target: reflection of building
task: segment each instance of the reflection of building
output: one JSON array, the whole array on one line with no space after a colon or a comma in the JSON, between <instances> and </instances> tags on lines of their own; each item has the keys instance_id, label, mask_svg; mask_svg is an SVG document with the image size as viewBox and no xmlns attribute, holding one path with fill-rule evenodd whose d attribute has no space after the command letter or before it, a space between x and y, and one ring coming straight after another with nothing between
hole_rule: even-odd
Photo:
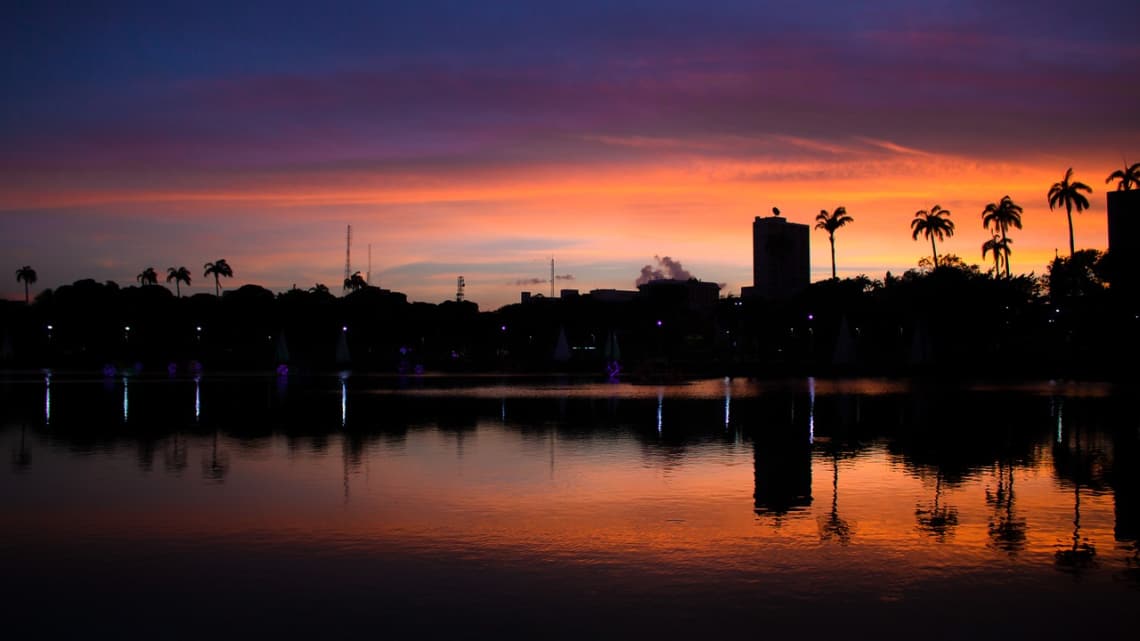
<instances>
[{"instance_id":1,"label":"reflection of building","mask_svg":"<svg viewBox=\"0 0 1140 641\"><path fill-rule=\"evenodd\" d=\"M1140 190L1108 192L1107 198L1108 245L1109 251L1115 258L1114 265L1116 280L1111 284L1115 287L1119 285L1131 289L1140 285L1140 263L1135 259L1140 253Z\"/></svg>"},{"instance_id":2,"label":"reflection of building","mask_svg":"<svg viewBox=\"0 0 1140 641\"><path fill-rule=\"evenodd\" d=\"M768 417L754 437L754 507L757 514L781 515L812 505L811 439L808 412L793 412L790 420Z\"/></svg>"},{"instance_id":3,"label":"reflection of building","mask_svg":"<svg viewBox=\"0 0 1140 641\"><path fill-rule=\"evenodd\" d=\"M810 282L810 226L788 222L785 218L778 216L764 217L756 217L753 223L753 259L754 287L747 291L749 295L770 299L777 299L792 296L804 290Z\"/></svg>"}]
</instances>

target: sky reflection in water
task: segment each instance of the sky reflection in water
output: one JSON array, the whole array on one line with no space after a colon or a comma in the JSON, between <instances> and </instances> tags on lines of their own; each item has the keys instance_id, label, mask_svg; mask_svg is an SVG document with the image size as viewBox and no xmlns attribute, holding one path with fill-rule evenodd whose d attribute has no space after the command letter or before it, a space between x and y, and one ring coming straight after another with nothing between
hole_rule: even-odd
<instances>
[{"instance_id":1,"label":"sky reflection in water","mask_svg":"<svg viewBox=\"0 0 1140 641\"><path fill-rule=\"evenodd\" d=\"M167 610L163 595L215 607L205 593L242 599L243 607L228 614L235 625L265 626L264 610L319 601L310 614L382 607L400 628L448 633L431 613L462 611L455 629L499 630L510 622L543 630L569 607L580 613L565 634L605 629L678 634L685 630L738 629L759 621L795 629L807 619L825 627L875 621L882 636L907 636L911 616L1057 631L1109 628L1137 597L1138 435L1127 388L1053 385L951 387L876 380L759 382L721 378L676 387L485 379L462 385L430 378L402 388L385 379L354 377L305 380L241 379L80 381L57 377L3 382L2 448L12 454L0 485L0 504L9 521L0 534L9 601L35 612L46 607L31 596L52 586L56 606L104 611L121 596L143 605L156 617ZM1049 608L1075 604L1094 620L1050 623ZM814 613L825 604L838 614L828 623Z\"/></svg>"}]
</instances>

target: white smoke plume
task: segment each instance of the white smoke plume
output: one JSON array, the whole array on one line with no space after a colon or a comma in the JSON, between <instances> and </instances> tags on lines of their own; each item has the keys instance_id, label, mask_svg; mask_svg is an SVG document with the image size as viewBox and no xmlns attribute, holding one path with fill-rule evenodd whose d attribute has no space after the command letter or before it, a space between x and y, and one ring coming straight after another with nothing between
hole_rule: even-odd
<instances>
[{"instance_id":1,"label":"white smoke plume","mask_svg":"<svg viewBox=\"0 0 1140 641\"><path fill-rule=\"evenodd\" d=\"M657 262L657 267L655 268L651 265L645 265L641 270L640 276L636 280L635 285L639 286L657 280L669 279L686 281L694 277L689 271L685 270L679 261L674 260L668 256L653 256Z\"/></svg>"}]
</instances>

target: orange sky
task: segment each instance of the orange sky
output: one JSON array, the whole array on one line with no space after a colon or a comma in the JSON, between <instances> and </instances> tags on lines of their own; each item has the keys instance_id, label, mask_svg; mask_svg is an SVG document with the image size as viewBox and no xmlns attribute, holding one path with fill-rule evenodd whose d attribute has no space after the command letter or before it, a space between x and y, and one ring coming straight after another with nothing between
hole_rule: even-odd
<instances>
[{"instance_id":1,"label":"orange sky","mask_svg":"<svg viewBox=\"0 0 1140 641\"><path fill-rule=\"evenodd\" d=\"M1031 8L985 2L965 8L885 0L872 11L859 4L806 0L781 7L717 0L709 8L670 2L550 3L543 10L423 3L393 14L383 3L358 8L351 18L304 5L231 15L230 7L163 8L128 6L62 15L51 6L26 5L0 26L14 62L2 71L8 98L0 115L0 256L38 271L37 291L87 277L130 285L145 267L187 266L198 276L205 262L225 257L236 273L226 288L254 282L277 290L323 282L337 292L344 276L345 225L354 227L352 269L368 272L368 244L372 245L372 282L430 303L452 298L457 276L466 277L467 297L489 310L518 300L520 290L549 291L549 258L555 257L562 288L629 288L654 256L669 256L697 278L723 284L728 295L751 283L750 222L776 205L793 221L810 223L820 209L846 206L856 223L838 234L839 274L879 277L913 267L930 247L908 236L913 212L938 204L952 211L959 230L943 249L981 265L981 209L1007 194L1024 207L1025 230L1013 233L1012 269L1039 274L1067 240L1065 216L1047 209L1045 194L1070 166L1093 190L1091 211L1075 219L1076 246L1105 249L1104 177L1140 156L1140 92L1134 79L1140 56L1133 29L1139 9L1111 0L1088 0L1076 14L1069 3L1041 0ZM830 274L826 236L813 232L812 275L817 280ZM23 297L13 277L0 281L0 296ZM199 275L188 292L213 291Z\"/></svg>"}]
</instances>

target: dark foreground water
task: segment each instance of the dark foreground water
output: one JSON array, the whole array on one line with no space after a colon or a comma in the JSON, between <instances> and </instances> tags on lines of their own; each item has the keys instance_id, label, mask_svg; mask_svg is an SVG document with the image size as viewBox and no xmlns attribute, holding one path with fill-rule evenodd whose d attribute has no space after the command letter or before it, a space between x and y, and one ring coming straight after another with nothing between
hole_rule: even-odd
<instances>
[{"instance_id":1,"label":"dark foreground water","mask_svg":"<svg viewBox=\"0 0 1140 641\"><path fill-rule=\"evenodd\" d=\"M248 636L446 638L706 638L711 635L861 638L1063 638L1136 633L1140 604L1140 438L1136 388L1055 383L1003 386L807 379L778 383L720 379L665 387L488 378L462 382L441 379L317 378L87 379L10 376L0 380L0 516L0 593L6 628L44 637L172 638Z\"/></svg>"}]
</instances>

